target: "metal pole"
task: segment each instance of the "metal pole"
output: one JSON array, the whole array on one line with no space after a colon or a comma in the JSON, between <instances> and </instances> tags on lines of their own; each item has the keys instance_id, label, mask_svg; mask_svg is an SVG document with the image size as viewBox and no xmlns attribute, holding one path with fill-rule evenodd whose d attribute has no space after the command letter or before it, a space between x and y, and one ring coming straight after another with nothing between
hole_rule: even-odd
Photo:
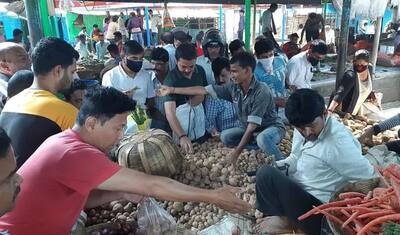
<instances>
[{"instance_id":1,"label":"metal pole","mask_svg":"<svg viewBox=\"0 0 400 235\"><path fill-rule=\"evenodd\" d=\"M28 22L29 36L30 42L32 47L34 47L41 38L43 38L43 31L41 23L40 14L40 5L39 1L25 0L24 0L25 8Z\"/></svg>"},{"instance_id":2,"label":"metal pole","mask_svg":"<svg viewBox=\"0 0 400 235\"><path fill-rule=\"evenodd\" d=\"M399 7L397 6L395 7L393 7L392 12L392 21L393 23L397 23L397 21L399 17Z\"/></svg>"},{"instance_id":3,"label":"metal pole","mask_svg":"<svg viewBox=\"0 0 400 235\"><path fill-rule=\"evenodd\" d=\"M257 6L257 0L254 0L253 5L253 22L252 26L253 25L252 29L253 33L251 38L252 38L251 40L254 45L255 40L256 30L256 22Z\"/></svg>"},{"instance_id":4,"label":"metal pole","mask_svg":"<svg viewBox=\"0 0 400 235\"><path fill-rule=\"evenodd\" d=\"M375 31L373 48L372 52L371 61L370 61L373 67L373 74L375 74L376 65L378 52L381 33L382 22L383 18L382 17L378 17L375 24Z\"/></svg>"},{"instance_id":5,"label":"metal pole","mask_svg":"<svg viewBox=\"0 0 400 235\"><path fill-rule=\"evenodd\" d=\"M342 12L341 19L341 23L339 41L338 49L339 49L338 57L337 61L336 82L336 88L338 87L340 83L344 73L346 64L347 54L348 39L349 31L350 13L351 11L351 0L343 0Z\"/></svg>"},{"instance_id":6,"label":"metal pole","mask_svg":"<svg viewBox=\"0 0 400 235\"><path fill-rule=\"evenodd\" d=\"M219 30L221 33L223 29L222 25L223 19L223 9L222 4L220 4L219 9Z\"/></svg>"},{"instance_id":7,"label":"metal pole","mask_svg":"<svg viewBox=\"0 0 400 235\"><path fill-rule=\"evenodd\" d=\"M145 13L146 27L146 42L149 47L150 47L151 43L150 32L149 15L148 11L148 7L146 5L145 9Z\"/></svg>"},{"instance_id":8,"label":"metal pole","mask_svg":"<svg viewBox=\"0 0 400 235\"><path fill-rule=\"evenodd\" d=\"M251 29L251 0L245 0L245 46L248 51L250 49L250 45Z\"/></svg>"}]
</instances>

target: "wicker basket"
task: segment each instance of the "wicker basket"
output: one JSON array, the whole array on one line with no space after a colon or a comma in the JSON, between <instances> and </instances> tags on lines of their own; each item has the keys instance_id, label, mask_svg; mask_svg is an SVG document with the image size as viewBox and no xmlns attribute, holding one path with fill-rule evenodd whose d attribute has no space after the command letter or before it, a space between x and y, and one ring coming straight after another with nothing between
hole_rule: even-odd
<instances>
[{"instance_id":1,"label":"wicker basket","mask_svg":"<svg viewBox=\"0 0 400 235\"><path fill-rule=\"evenodd\" d=\"M119 164L125 167L138 170L148 174L165 176L169 177L180 172L182 165L183 158L171 138L165 131L157 129L151 129L145 132L141 132L123 139L115 152L115 156L117 156Z\"/></svg>"},{"instance_id":2,"label":"wicker basket","mask_svg":"<svg viewBox=\"0 0 400 235\"><path fill-rule=\"evenodd\" d=\"M346 184L346 185L336 192L335 192L331 198L330 202L337 201L339 194L346 192L358 192L366 194L375 188L380 187L386 187L383 183L380 178L375 178L373 179L360 181L353 183ZM329 226L334 235L342 235L346 234L341 230L341 228L334 223L329 220L327 220Z\"/></svg>"}]
</instances>

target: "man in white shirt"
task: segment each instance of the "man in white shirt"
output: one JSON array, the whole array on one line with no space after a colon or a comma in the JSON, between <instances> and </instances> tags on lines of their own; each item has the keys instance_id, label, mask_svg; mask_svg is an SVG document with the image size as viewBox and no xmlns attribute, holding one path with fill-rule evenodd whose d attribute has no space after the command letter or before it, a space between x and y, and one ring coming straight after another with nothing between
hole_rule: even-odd
<instances>
[{"instance_id":1,"label":"man in white shirt","mask_svg":"<svg viewBox=\"0 0 400 235\"><path fill-rule=\"evenodd\" d=\"M215 80L213 71L212 70L212 63L216 58L224 56L225 52L224 48L225 50L224 44L221 37L218 33L208 33L203 41L202 47L205 54L197 58L196 63L198 65L202 66L206 73L207 82L209 85L214 84L215 84Z\"/></svg>"},{"instance_id":2,"label":"man in white shirt","mask_svg":"<svg viewBox=\"0 0 400 235\"><path fill-rule=\"evenodd\" d=\"M113 87L133 98L142 108L146 108L148 109L154 107L155 92L153 83L151 78L151 74L147 71L142 69L144 54L144 49L137 41L132 40L125 42L123 50L124 54L119 66L115 67L104 74L102 82L103 86Z\"/></svg>"},{"instance_id":3,"label":"man in white shirt","mask_svg":"<svg viewBox=\"0 0 400 235\"><path fill-rule=\"evenodd\" d=\"M278 5L276 3L272 3L270 6L270 8L268 10L264 11L259 21L259 22L262 27L262 31L263 35L273 41L275 46L278 48L279 48L279 46L276 41L273 35L275 34L276 35L277 33L275 24L273 16L273 13L278 9Z\"/></svg>"},{"instance_id":4,"label":"man in white shirt","mask_svg":"<svg viewBox=\"0 0 400 235\"><path fill-rule=\"evenodd\" d=\"M312 216L300 222L297 218L311 209L315 206L328 202L332 194L346 183L377 177L373 167L366 158L362 156L361 145L348 129L332 117L327 116L323 97L311 89L299 89L290 96L287 102L285 110L288 120L295 128L291 153L289 157L276 163L278 169L271 166L264 166L257 171L256 183L257 209L267 215L256 227L257 232L271 234L283 233L293 229L300 229L308 235L320 235L321 221L323 216L319 215Z\"/></svg>"},{"instance_id":5,"label":"man in white shirt","mask_svg":"<svg viewBox=\"0 0 400 235\"><path fill-rule=\"evenodd\" d=\"M323 60L327 53L328 48L324 41L319 40L312 41L308 50L304 52L298 54L292 57L289 61L287 65L286 82L289 87L292 91L303 88L311 88L311 80L313 76L312 69L313 67L318 65L319 61Z\"/></svg>"},{"instance_id":6,"label":"man in white shirt","mask_svg":"<svg viewBox=\"0 0 400 235\"><path fill-rule=\"evenodd\" d=\"M107 53L107 48L109 44L110 46L110 42L104 40L104 35L105 34L101 33L99 35L99 42L96 43L96 56L98 60L104 60Z\"/></svg>"},{"instance_id":7,"label":"man in white shirt","mask_svg":"<svg viewBox=\"0 0 400 235\"><path fill-rule=\"evenodd\" d=\"M82 60L88 59L90 54L88 48L87 44L86 37L84 34L80 34L78 37L78 42L75 47L75 50L78 51L79 55L79 59Z\"/></svg>"}]
</instances>

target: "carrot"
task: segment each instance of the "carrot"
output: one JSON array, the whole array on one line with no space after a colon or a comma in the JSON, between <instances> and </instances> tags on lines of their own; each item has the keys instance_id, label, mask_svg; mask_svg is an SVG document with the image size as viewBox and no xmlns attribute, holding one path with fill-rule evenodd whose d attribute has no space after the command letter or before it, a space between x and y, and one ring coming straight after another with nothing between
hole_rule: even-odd
<instances>
[{"instance_id":1,"label":"carrot","mask_svg":"<svg viewBox=\"0 0 400 235\"><path fill-rule=\"evenodd\" d=\"M337 225L342 225L344 222L335 216L327 212L322 210L317 207L313 208L316 209L317 212L322 214L329 220L333 222L339 224ZM344 230L346 235L351 235L355 234L353 230L348 226L346 226L342 229Z\"/></svg>"},{"instance_id":2,"label":"carrot","mask_svg":"<svg viewBox=\"0 0 400 235\"><path fill-rule=\"evenodd\" d=\"M388 215L381 217L379 217L373 220L366 225L359 231L358 231L357 235L363 235L367 233L373 227L377 225L380 225L386 222L391 221L400 221L400 214L398 213L399 214L394 214Z\"/></svg>"},{"instance_id":3,"label":"carrot","mask_svg":"<svg viewBox=\"0 0 400 235\"><path fill-rule=\"evenodd\" d=\"M369 193L364 197L364 200L368 200L372 198L372 191L367 192Z\"/></svg>"},{"instance_id":4,"label":"carrot","mask_svg":"<svg viewBox=\"0 0 400 235\"><path fill-rule=\"evenodd\" d=\"M360 215L357 217L358 219L371 218L375 218L387 215L393 214L396 212L393 210L381 210L383 211L379 211L367 213Z\"/></svg>"},{"instance_id":5,"label":"carrot","mask_svg":"<svg viewBox=\"0 0 400 235\"><path fill-rule=\"evenodd\" d=\"M350 222L354 222L353 221L359 214L359 212L356 212L350 216L342 225L342 228L346 227Z\"/></svg>"},{"instance_id":6,"label":"carrot","mask_svg":"<svg viewBox=\"0 0 400 235\"><path fill-rule=\"evenodd\" d=\"M323 210L328 212L335 211L339 211L343 210L350 211L359 211L361 213L365 212L363 213L377 212L378 210L376 209L368 208L357 206L353 206L349 207L332 207L323 209Z\"/></svg>"},{"instance_id":7,"label":"carrot","mask_svg":"<svg viewBox=\"0 0 400 235\"><path fill-rule=\"evenodd\" d=\"M331 202L326 204L323 204L319 206L312 209L299 217L298 218L300 221L305 219L314 214L319 210L322 210L331 207L338 207L348 205L353 205L358 203L362 201L362 199L360 198L353 198L351 199L347 199L347 200ZM317 208L319 209L316 209Z\"/></svg>"},{"instance_id":8,"label":"carrot","mask_svg":"<svg viewBox=\"0 0 400 235\"><path fill-rule=\"evenodd\" d=\"M400 186L395 180L392 176L390 179L390 181L393 187L395 194L397 198L398 202L400 202Z\"/></svg>"},{"instance_id":9,"label":"carrot","mask_svg":"<svg viewBox=\"0 0 400 235\"><path fill-rule=\"evenodd\" d=\"M366 195L362 193L356 192L347 192L339 194L339 198L342 200L351 198L355 198L359 197L364 198Z\"/></svg>"},{"instance_id":10,"label":"carrot","mask_svg":"<svg viewBox=\"0 0 400 235\"><path fill-rule=\"evenodd\" d=\"M353 221L355 225L355 231L357 231L363 227L364 225L363 223L356 218ZM351 217L351 214L345 210L341 210L341 211L345 216L350 217Z\"/></svg>"},{"instance_id":11,"label":"carrot","mask_svg":"<svg viewBox=\"0 0 400 235\"><path fill-rule=\"evenodd\" d=\"M363 207L369 207L377 205L379 202L379 200L377 199L372 199L371 201L364 203L358 205L358 206Z\"/></svg>"}]
</instances>

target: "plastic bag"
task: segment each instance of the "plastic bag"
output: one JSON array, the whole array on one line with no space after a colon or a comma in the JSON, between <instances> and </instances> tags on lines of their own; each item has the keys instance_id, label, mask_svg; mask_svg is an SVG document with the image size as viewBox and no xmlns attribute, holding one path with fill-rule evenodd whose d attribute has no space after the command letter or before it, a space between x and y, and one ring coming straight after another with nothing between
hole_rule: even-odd
<instances>
[{"instance_id":1,"label":"plastic bag","mask_svg":"<svg viewBox=\"0 0 400 235\"><path fill-rule=\"evenodd\" d=\"M176 222L172 216L160 206L153 198L149 198L149 199L140 204L138 212L138 234L143 235L177 235L177 227Z\"/></svg>"},{"instance_id":2,"label":"plastic bag","mask_svg":"<svg viewBox=\"0 0 400 235\"><path fill-rule=\"evenodd\" d=\"M187 135L191 140L195 140L201 137L205 134L205 116L204 109L202 104L200 104L194 107L191 106L187 103L184 104L179 106L176 110L176 115L179 122L182 128Z\"/></svg>"}]
</instances>

